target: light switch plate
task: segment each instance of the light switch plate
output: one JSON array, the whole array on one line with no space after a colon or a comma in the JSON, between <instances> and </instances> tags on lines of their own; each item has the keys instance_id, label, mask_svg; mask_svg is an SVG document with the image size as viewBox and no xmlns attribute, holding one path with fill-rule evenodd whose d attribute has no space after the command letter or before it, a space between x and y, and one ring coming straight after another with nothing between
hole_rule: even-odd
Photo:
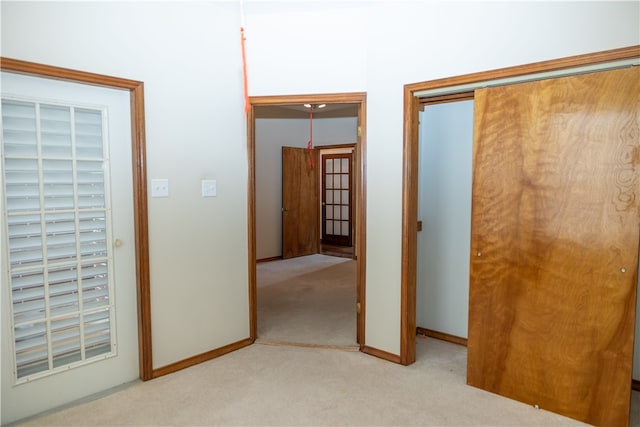
<instances>
[{"instance_id":1,"label":"light switch plate","mask_svg":"<svg viewBox=\"0 0 640 427\"><path fill-rule=\"evenodd\" d=\"M151 197L169 197L169 184L168 179L152 179L151 184Z\"/></svg>"},{"instance_id":2,"label":"light switch plate","mask_svg":"<svg viewBox=\"0 0 640 427\"><path fill-rule=\"evenodd\" d=\"M217 195L217 184L216 180L212 180L209 179L201 181L202 197L216 197Z\"/></svg>"}]
</instances>

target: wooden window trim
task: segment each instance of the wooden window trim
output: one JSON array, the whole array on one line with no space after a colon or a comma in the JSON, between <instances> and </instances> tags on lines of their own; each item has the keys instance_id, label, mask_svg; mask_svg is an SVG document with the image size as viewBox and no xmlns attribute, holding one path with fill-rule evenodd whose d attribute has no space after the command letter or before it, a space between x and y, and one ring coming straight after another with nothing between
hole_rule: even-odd
<instances>
[{"instance_id":1,"label":"wooden window trim","mask_svg":"<svg viewBox=\"0 0 640 427\"><path fill-rule=\"evenodd\" d=\"M148 229L146 153L144 101L144 86L143 82L30 62L0 56L0 70L10 72L65 81L99 86L113 89L128 90L130 95L131 132L133 179L134 211L134 227L136 254L136 272L138 327L139 365L139 378L146 381L153 378L150 297L149 251Z\"/></svg>"},{"instance_id":2,"label":"wooden window trim","mask_svg":"<svg viewBox=\"0 0 640 427\"><path fill-rule=\"evenodd\" d=\"M403 181L402 198L402 241L401 264L401 336L400 363L407 365L414 363L416 356L416 280L417 258L417 239L418 150L419 112L422 106L430 102L430 98L419 98L415 94L422 91L468 84L497 79L522 76L535 73L557 71L572 68L640 57L640 45L586 54L481 72L404 85ZM456 100L453 94L442 97L433 97L432 102L448 102Z\"/></svg>"}]
</instances>

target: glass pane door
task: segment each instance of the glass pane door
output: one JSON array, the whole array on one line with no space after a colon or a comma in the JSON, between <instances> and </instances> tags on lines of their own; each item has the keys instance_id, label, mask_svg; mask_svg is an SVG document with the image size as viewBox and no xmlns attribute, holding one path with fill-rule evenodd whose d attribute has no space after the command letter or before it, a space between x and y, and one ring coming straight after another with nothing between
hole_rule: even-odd
<instances>
[{"instance_id":1,"label":"glass pane door","mask_svg":"<svg viewBox=\"0 0 640 427\"><path fill-rule=\"evenodd\" d=\"M323 199L322 208L322 243L348 246L352 246L352 153L335 154L323 155L322 159L323 187L322 195Z\"/></svg>"}]
</instances>

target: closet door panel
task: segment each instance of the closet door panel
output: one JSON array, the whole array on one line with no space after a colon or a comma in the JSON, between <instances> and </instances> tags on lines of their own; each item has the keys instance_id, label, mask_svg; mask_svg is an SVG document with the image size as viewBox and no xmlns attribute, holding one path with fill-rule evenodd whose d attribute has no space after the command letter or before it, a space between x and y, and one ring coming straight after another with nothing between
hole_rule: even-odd
<instances>
[{"instance_id":1,"label":"closet door panel","mask_svg":"<svg viewBox=\"0 0 640 427\"><path fill-rule=\"evenodd\" d=\"M467 382L471 385L596 425L628 425L639 241L638 219L640 158L639 134L640 70L636 67L478 90L475 95L474 156Z\"/></svg>"}]
</instances>

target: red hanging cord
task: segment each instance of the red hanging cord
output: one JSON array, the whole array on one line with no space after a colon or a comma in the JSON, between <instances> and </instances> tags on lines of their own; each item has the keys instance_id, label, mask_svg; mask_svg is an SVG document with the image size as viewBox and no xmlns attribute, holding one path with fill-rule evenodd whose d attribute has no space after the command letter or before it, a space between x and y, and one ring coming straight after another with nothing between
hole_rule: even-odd
<instances>
[{"instance_id":1,"label":"red hanging cord","mask_svg":"<svg viewBox=\"0 0 640 427\"><path fill-rule=\"evenodd\" d=\"M248 93L248 89L247 66L246 59L245 44L244 27L241 26L240 30L241 36L242 66L243 64L243 76L244 98L245 104L244 109L245 115L250 111L251 107Z\"/></svg>"},{"instance_id":2,"label":"red hanging cord","mask_svg":"<svg viewBox=\"0 0 640 427\"><path fill-rule=\"evenodd\" d=\"M310 137L307 146L307 148L309 151L310 166L313 170L314 165L313 146L313 125L312 127L313 120L313 104L310 108Z\"/></svg>"}]
</instances>

